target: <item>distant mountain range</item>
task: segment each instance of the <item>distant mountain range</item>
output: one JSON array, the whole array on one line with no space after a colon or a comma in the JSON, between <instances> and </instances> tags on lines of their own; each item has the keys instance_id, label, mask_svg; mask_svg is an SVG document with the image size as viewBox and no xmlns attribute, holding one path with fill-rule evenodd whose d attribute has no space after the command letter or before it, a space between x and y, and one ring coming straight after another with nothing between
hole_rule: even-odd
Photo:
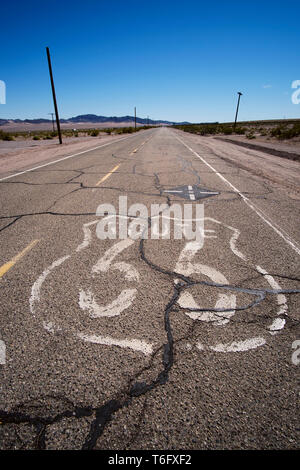
<instances>
[{"instance_id":1,"label":"distant mountain range","mask_svg":"<svg viewBox=\"0 0 300 470\"><path fill-rule=\"evenodd\" d=\"M92 114L87 114L81 115L67 119L60 119L60 122L65 124L70 123L70 124L79 123L103 123L107 122L112 123L130 123L134 122L134 116L111 117L99 116ZM10 123L20 123L38 124L49 123L53 122L49 119L38 118L40 119L0 119L0 125L6 125ZM154 120L145 118L141 118L137 117L135 121L139 124L147 125L145 124L153 125L166 124L164 125L183 124L191 124L187 122L174 122L162 120Z\"/></svg>"}]
</instances>

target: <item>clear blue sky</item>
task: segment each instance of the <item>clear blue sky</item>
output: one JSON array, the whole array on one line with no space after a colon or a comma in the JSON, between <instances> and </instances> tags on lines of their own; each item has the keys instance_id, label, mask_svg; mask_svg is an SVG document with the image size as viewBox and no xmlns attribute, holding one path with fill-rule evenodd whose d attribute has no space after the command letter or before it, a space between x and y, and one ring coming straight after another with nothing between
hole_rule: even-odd
<instances>
[{"instance_id":1,"label":"clear blue sky","mask_svg":"<svg viewBox=\"0 0 300 470\"><path fill-rule=\"evenodd\" d=\"M23 0L1 2L1 24L0 79L7 83L7 104L0 104L0 118L29 118L46 117L53 109L45 46L50 48L60 114L62 118L89 113L108 116L133 114L133 107L137 107L137 116L179 121L233 121L238 91L243 91L239 119L300 118L300 106L291 103L292 81L300 79L300 1L248 1L132 0L40 1Z\"/></svg>"}]
</instances>

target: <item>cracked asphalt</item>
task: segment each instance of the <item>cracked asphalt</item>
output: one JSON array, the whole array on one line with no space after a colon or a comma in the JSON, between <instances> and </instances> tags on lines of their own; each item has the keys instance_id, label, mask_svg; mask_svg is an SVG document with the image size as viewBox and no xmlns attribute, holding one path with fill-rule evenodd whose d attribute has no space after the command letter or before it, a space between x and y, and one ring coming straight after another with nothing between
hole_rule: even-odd
<instances>
[{"instance_id":1,"label":"cracked asphalt","mask_svg":"<svg viewBox=\"0 0 300 470\"><path fill-rule=\"evenodd\" d=\"M109 449L113 450L162 449L299 449L299 367L293 344L300 339L299 211L299 190L285 179L285 165L298 165L279 157L282 175L281 183L265 168L264 175L244 163L246 152L262 160L263 153L236 147L234 158L230 158L231 145L220 140L216 148L205 138L165 128L144 131L94 150L0 181L1 201L0 232L1 279L0 352L0 449ZM169 208L176 204L204 205L202 246L182 238L139 238L135 240L98 239L97 228L102 217L95 214L99 205L108 203L104 216L109 217L115 207L118 221L143 222L143 234L152 232L155 215L170 217ZM121 215L119 208L119 196L127 196L127 205L144 204L149 214ZM207 198L188 201L175 192L166 191L186 186L190 196L195 188L217 193ZM152 204L160 205L151 213Z\"/></svg>"}]
</instances>

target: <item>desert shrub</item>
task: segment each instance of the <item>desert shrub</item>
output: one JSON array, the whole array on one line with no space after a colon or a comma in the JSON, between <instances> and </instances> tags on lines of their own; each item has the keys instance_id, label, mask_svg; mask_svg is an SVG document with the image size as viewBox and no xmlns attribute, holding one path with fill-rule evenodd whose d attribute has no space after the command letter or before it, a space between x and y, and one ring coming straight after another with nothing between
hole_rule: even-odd
<instances>
[{"instance_id":1,"label":"desert shrub","mask_svg":"<svg viewBox=\"0 0 300 470\"><path fill-rule=\"evenodd\" d=\"M40 140L40 137L36 135L33 137L33 140Z\"/></svg>"},{"instance_id":2,"label":"desert shrub","mask_svg":"<svg viewBox=\"0 0 300 470\"><path fill-rule=\"evenodd\" d=\"M295 137L298 137L300 134L300 124L298 123L294 124L292 128L288 128L285 126L279 126L271 131L271 136L276 137L281 140L288 139Z\"/></svg>"},{"instance_id":3,"label":"desert shrub","mask_svg":"<svg viewBox=\"0 0 300 470\"><path fill-rule=\"evenodd\" d=\"M0 130L0 139L2 140L9 141L14 140L14 139L11 134L10 134L6 132L4 132Z\"/></svg>"},{"instance_id":4,"label":"desert shrub","mask_svg":"<svg viewBox=\"0 0 300 470\"><path fill-rule=\"evenodd\" d=\"M233 132L233 128L231 127L224 127L223 129L223 133L226 135L231 135Z\"/></svg>"},{"instance_id":5,"label":"desert shrub","mask_svg":"<svg viewBox=\"0 0 300 470\"><path fill-rule=\"evenodd\" d=\"M284 128L283 127L283 126L278 125L280 126L274 127L276 128L271 129L270 134L273 137L279 137L282 133Z\"/></svg>"},{"instance_id":6,"label":"desert shrub","mask_svg":"<svg viewBox=\"0 0 300 470\"><path fill-rule=\"evenodd\" d=\"M241 135L245 134L247 129L242 127L237 127L235 131L234 132L239 135Z\"/></svg>"},{"instance_id":7,"label":"desert shrub","mask_svg":"<svg viewBox=\"0 0 300 470\"><path fill-rule=\"evenodd\" d=\"M134 127L122 127L124 128L120 128L116 131L121 134L128 133L133 133L135 131Z\"/></svg>"},{"instance_id":8,"label":"desert shrub","mask_svg":"<svg viewBox=\"0 0 300 470\"><path fill-rule=\"evenodd\" d=\"M218 126L216 125L206 125L205 127L204 125L204 130L206 134L213 135L217 133L218 133Z\"/></svg>"},{"instance_id":9,"label":"desert shrub","mask_svg":"<svg viewBox=\"0 0 300 470\"><path fill-rule=\"evenodd\" d=\"M293 137L297 137L300 136L300 123L296 124L294 124L292 129L291 130L292 135Z\"/></svg>"},{"instance_id":10,"label":"desert shrub","mask_svg":"<svg viewBox=\"0 0 300 470\"><path fill-rule=\"evenodd\" d=\"M247 133L249 134L246 134L246 138L249 139L254 139L256 138L254 134L254 131L252 130Z\"/></svg>"},{"instance_id":11,"label":"desert shrub","mask_svg":"<svg viewBox=\"0 0 300 470\"><path fill-rule=\"evenodd\" d=\"M43 137L43 140L52 140L52 136L51 135L47 135Z\"/></svg>"},{"instance_id":12,"label":"desert shrub","mask_svg":"<svg viewBox=\"0 0 300 470\"><path fill-rule=\"evenodd\" d=\"M94 136L94 137L98 136L100 131L97 129L95 129L90 132L90 136Z\"/></svg>"}]
</instances>

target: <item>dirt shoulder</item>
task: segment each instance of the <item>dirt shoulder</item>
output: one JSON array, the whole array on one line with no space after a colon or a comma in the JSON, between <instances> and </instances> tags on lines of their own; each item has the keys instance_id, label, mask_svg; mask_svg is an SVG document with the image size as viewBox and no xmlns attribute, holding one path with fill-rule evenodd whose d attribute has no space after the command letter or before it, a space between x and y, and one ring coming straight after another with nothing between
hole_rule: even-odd
<instances>
[{"instance_id":1,"label":"dirt shoulder","mask_svg":"<svg viewBox=\"0 0 300 470\"><path fill-rule=\"evenodd\" d=\"M262 138L264 137L259 137L254 140L248 141L250 140L242 136L231 136L230 138L224 137L215 137L216 139L251 149L256 150L261 150L272 155L275 155L283 158L287 158L293 160L300 161L300 142L298 139L294 141L288 142L284 142L272 141Z\"/></svg>"}]
</instances>

